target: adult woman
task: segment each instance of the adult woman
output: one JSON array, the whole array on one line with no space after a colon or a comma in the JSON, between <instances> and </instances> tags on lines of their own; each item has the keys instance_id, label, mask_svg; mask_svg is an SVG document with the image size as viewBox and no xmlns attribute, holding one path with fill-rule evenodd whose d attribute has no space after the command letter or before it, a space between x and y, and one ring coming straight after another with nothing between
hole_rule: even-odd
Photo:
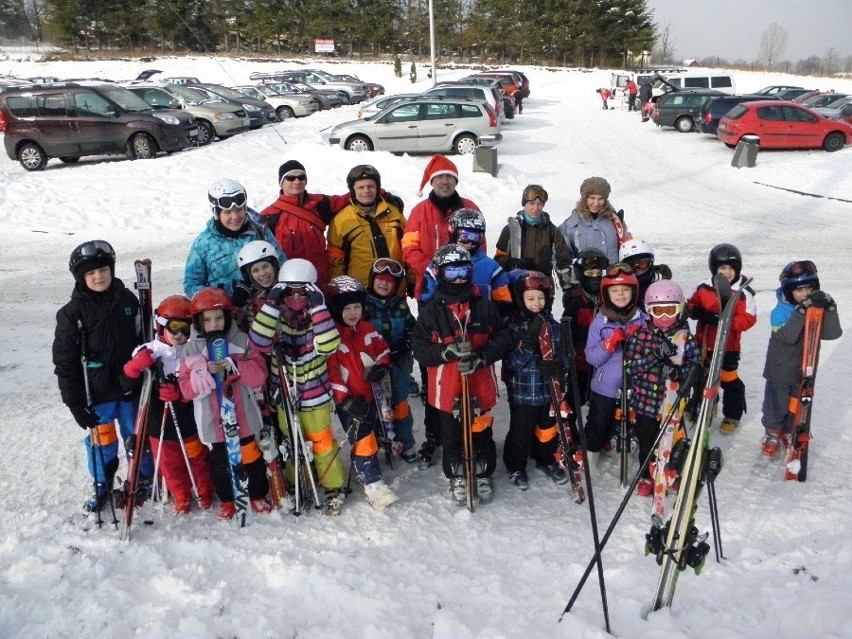
<instances>
[{"instance_id":1,"label":"adult woman","mask_svg":"<svg viewBox=\"0 0 852 639\"><path fill-rule=\"evenodd\" d=\"M570 217L560 225L559 229L567 242L574 257L585 249L593 248L603 251L610 263L618 262L620 245L631 238L623 219L614 209L608 200L611 190L610 184L603 177L590 177L583 181L580 188L581 197Z\"/></svg>"}]
</instances>

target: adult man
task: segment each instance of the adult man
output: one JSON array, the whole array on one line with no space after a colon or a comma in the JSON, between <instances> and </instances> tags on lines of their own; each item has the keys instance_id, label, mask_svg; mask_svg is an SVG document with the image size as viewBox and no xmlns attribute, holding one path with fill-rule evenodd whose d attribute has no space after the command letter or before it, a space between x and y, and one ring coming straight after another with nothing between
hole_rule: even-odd
<instances>
[{"instance_id":1,"label":"adult man","mask_svg":"<svg viewBox=\"0 0 852 639\"><path fill-rule=\"evenodd\" d=\"M635 103L638 91L638 87L631 76L624 88L624 92L628 98L628 111L633 111L637 109Z\"/></svg>"},{"instance_id":2,"label":"adult man","mask_svg":"<svg viewBox=\"0 0 852 639\"><path fill-rule=\"evenodd\" d=\"M652 98L652 85L650 81L646 81L641 84L639 91L639 96L642 120L643 122L649 120L649 116L646 105Z\"/></svg>"}]
</instances>

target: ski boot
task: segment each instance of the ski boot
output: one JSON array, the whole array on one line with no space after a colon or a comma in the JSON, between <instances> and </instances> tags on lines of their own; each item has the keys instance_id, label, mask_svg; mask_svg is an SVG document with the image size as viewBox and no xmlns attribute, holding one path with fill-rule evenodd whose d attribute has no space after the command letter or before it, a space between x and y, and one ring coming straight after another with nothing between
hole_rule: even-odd
<instances>
[{"instance_id":1,"label":"ski boot","mask_svg":"<svg viewBox=\"0 0 852 639\"><path fill-rule=\"evenodd\" d=\"M365 485L364 490L371 505L375 510L380 511L394 503L398 500L397 496L383 480L378 481Z\"/></svg>"},{"instance_id":2,"label":"ski boot","mask_svg":"<svg viewBox=\"0 0 852 639\"><path fill-rule=\"evenodd\" d=\"M484 504L492 502L494 491L494 483L492 477L477 477L477 493L480 503ZM466 498L465 503L466 505Z\"/></svg>"},{"instance_id":3,"label":"ski boot","mask_svg":"<svg viewBox=\"0 0 852 639\"><path fill-rule=\"evenodd\" d=\"M324 503L324 514L327 516L338 516L342 509L343 502L345 498L345 494L339 489L326 489Z\"/></svg>"},{"instance_id":4,"label":"ski boot","mask_svg":"<svg viewBox=\"0 0 852 639\"><path fill-rule=\"evenodd\" d=\"M83 505L84 512L96 513L100 512L106 503L109 497L109 490L106 484L102 483L97 483L90 491Z\"/></svg>"},{"instance_id":5,"label":"ski boot","mask_svg":"<svg viewBox=\"0 0 852 639\"><path fill-rule=\"evenodd\" d=\"M767 431L762 443L762 455L769 457L774 457L778 452L780 445L780 438L778 434L770 431Z\"/></svg>"},{"instance_id":6,"label":"ski boot","mask_svg":"<svg viewBox=\"0 0 852 639\"><path fill-rule=\"evenodd\" d=\"M720 432L724 434L729 435L735 432L738 426L739 420L727 417L725 417L722 421L720 425Z\"/></svg>"},{"instance_id":7,"label":"ski boot","mask_svg":"<svg viewBox=\"0 0 852 639\"><path fill-rule=\"evenodd\" d=\"M569 477L561 467L555 462L553 462L548 465L538 463L537 468L550 478L555 483L558 485L563 485L569 481Z\"/></svg>"},{"instance_id":8,"label":"ski boot","mask_svg":"<svg viewBox=\"0 0 852 639\"><path fill-rule=\"evenodd\" d=\"M522 470L518 471L514 471L509 474L509 479L512 484L521 491L525 491L529 488L527 475L525 471Z\"/></svg>"},{"instance_id":9,"label":"ski boot","mask_svg":"<svg viewBox=\"0 0 852 639\"><path fill-rule=\"evenodd\" d=\"M454 477L450 479L449 490L449 496L452 502L456 505L462 507L467 504L467 493L464 478L460 477Z\"/></svg>"},{"instance_id":10,"label":"ski boot","mask_svg":"<svg viewBox=\"0 0 852 639\"><path fill-rule=\"evenodd\" d=\"M433 465L434 456L438 445L437 441L426 439L421 446L418 455L418 469L425 470Z\"/></svg>"}]
</instances>

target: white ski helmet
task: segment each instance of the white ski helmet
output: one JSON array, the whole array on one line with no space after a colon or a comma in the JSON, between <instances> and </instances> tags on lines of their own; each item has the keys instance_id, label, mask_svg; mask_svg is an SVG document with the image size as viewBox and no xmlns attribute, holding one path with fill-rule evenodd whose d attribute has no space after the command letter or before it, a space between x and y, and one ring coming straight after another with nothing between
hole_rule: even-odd
<instances>
[{"instance_id":1,"label":"white ski helmet","mask_svg":"<svg viewBox=\"0 0 852 639\"><path fill-rule=\"evenodd\" d=\"M279 271L278 278L278 282L293 286L303 286L306 284L315 284L318 276L317 271L313 264L308 260L300 258L294 258L284 262Z\"/></svg>"},{"instance_id":2,"label":"white ski helmet","mask_svg":"<svg viewBox=\"0 0 852 639\"><path fill-rule=\"evenodd\" d=\"M654 251L652 246L645 240L634 238L623 244L619 250L619 261L628 261L627 258L635 257L641 255L647 255L653 258L654 256Z\"/></svg>"},{"instance_id":3,"label":"white ski helmet","mask_svg":"<svg viewBox=\"0 0 852 639\"><path fill-rule=\"evenodd\" d=\"M233 179L229 178L223 178L212 184L208 190L208 199L212 215L217 218L221 210L228 210L235 207L245 207L247 202L247 194L245 189L240 183Z\"/></svg>"},{"instance_id":4,"label":"white ski helmet","mask_svg":"<svg viewBox=\"0 0 852 639\"><path fill-rule=\"evenodd\" d=\"M240 250L237 259L239 269L245 281L247 282L251 281L250 274L250 267L255 263L264 260L270 262L277 271L280 265L275 247L269 242L262 240L255 240L244 245Z\"/></svg>"}]
</instances>

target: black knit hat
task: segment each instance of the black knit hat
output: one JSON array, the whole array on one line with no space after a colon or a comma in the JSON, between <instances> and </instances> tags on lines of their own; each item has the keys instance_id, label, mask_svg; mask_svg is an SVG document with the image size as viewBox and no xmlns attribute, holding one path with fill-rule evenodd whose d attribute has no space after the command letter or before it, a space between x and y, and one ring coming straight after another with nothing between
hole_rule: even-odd
<instances>
[{"instance_id":1,"label":"black knit hat","mask_svg":"<svg viewBox=\"0 0 852 639\"><path fill-rule=\"evenodd\" d=\"M306 169L299 161L295 160L289 160L281 165L280 166L278 172L278 179L279 185L284 175L292 171L300 170L306 174Z\"/></svg>"}]
</instances>

